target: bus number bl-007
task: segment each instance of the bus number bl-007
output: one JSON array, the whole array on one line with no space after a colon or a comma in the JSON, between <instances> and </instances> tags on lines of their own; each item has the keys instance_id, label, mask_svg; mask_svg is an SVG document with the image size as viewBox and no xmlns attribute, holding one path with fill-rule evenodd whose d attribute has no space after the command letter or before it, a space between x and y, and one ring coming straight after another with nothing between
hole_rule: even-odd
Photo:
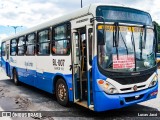
<instances>
[{"instance_id":1,"label":"bus number bl-007","mask_svg":"<svg viewBox=\"0 0 160 120\"><path fill-rule=\"evenodd\" d=\"M64 66L65 60L66 59L58 59L58 61L55 59L53 59L53 66Z\"/></svg>"}]
</instances>

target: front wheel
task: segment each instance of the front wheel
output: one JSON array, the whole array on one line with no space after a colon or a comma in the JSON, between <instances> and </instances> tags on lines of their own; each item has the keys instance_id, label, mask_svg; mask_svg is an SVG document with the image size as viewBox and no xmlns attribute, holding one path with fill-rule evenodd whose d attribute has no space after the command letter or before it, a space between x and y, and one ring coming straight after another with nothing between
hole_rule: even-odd
<instances>
[{"instance_id":1,"label":"front wheel","mask_svg":"<svg viewBox=\"0 0 160 120\"><path fill-rule=\"evenodd\" d=\"M60 105L67 106L69 102L68 97L68 91L67 86L64 80L60 78L60 80L59 78L57 82L56 83L56 96L57 100Z\"/></svg>"},{"instance_id":2,"label":"front wheel","mask_svg":"<svg viewBox=\"0 0 160 120\"><path fill-rule=\"evenodd\" d=\"M17 84L17 86L20 85L20 83L18 79L17 71L14 69L13 72L13 80L16 86Z\"/></svg>"}]
</instances>

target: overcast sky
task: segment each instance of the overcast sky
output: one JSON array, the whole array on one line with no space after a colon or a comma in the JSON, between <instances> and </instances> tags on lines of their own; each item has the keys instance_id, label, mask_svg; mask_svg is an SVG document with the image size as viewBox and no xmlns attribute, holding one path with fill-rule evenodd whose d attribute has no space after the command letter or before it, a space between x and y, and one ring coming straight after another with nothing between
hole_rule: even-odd
<instances>
[{"instance_id":1,"label":"overcast sky","mask_svg":"<svg viewBox=\"0 0 160 120\"><path fill-rule=\"evenodd\" d=\"M24 27L19 27L17 28L17 32L21 31L28 28L47 20L48 19L54 18L70 12L80 8L80 6L81 0L0 0L0 39L12 34L14 34L14 30L13 28L8 26L22 26ZM152 18L160 24L160 7L159 0L83 0L83 6L87 6L91 3L98 3L115 4L137 8L142 10L147 11L151 14Z\"/></svg>"}]
</instances>

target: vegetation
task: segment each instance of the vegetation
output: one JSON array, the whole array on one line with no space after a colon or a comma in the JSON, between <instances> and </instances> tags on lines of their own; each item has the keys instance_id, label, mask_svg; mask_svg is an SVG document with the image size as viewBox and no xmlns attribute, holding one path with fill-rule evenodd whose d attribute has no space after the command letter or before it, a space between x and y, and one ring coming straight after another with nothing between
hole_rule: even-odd
<instances>
[{"instance_id":1,"label":"vegetation","mask_svg":"<svg viewBox=\"0 0 160 120\"><path fill-rule=\"evenodd\" d=\"M154 21L153 23L157 26L158 38L158 51L160 51L160 25L156 22Z\"/></svg>"},{"instance_id":2,"label":"vegetation","mask_svg":"<svg viewBox=\"0 0 160 120\"><path fill-rule=\"evenodd\" d=\"M160 43L160 25L156 22L155 21L152 23L156 24L158 33L158 41L159 39L158 43Z\"/></svg>"}]
</instances>

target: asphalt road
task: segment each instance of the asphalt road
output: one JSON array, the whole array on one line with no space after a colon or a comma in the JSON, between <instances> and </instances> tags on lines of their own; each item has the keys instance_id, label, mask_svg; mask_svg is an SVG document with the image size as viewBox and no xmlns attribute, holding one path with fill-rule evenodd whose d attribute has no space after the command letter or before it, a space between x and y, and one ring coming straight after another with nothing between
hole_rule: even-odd
<instances>
[{"instance_id":1,"label":"asphalt road","mask_svg":"<svg viewBox=\"0 0 160 120\"><path fill-rule=\"evenodd\" d=\"M46 120L61 119L74 119L72 120L79 119L130 119L149 119L147 120L154 119L160 119L157 117L138 117L138 114L150 114L150 113L154 114L159 113L160 109L160 92L158 94L158 98L135 105L120 109L116 110L108 111L100 113L97 113L84 108L80 106L72 103L70 107L64 107L58 104L54 96L50 94L40 90L27 85L23 84L20 86L15 86L12 80L11 80L7 77L5 75L1 69L0 70L0 111L20 111L18 112L25 111L34 111L42 113L42 117L37 116L39 117L31 116L30 118L12 117L14 118L5 117L7 118L1 117L0 116L0 120L13 120L22 120L20 119L27 120L42 119ZM160 91L160 87L159 86L159 91Z\"/></svg>"}]
</instances>

